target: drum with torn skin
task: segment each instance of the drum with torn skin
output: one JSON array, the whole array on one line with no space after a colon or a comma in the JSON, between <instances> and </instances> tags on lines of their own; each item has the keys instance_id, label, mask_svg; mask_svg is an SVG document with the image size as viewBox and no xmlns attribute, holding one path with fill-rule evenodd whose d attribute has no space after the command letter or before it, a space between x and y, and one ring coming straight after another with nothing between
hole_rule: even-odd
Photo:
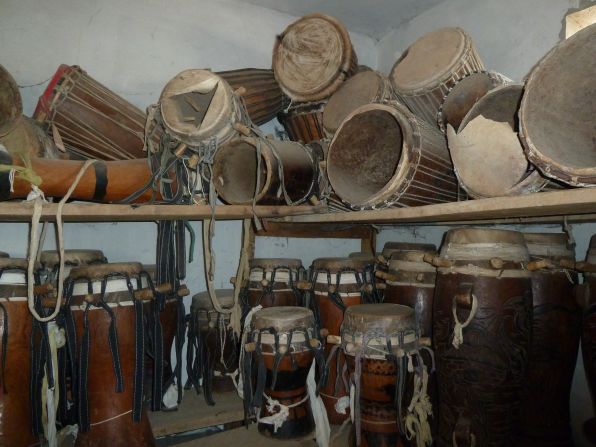
<instances>
[{"instance_id":1,"label":"drum with torn skin","mask_svg":"<svg viewBox=\"0 0 596 447\"><path fill-rule=\"evenodd\" d=\"M65 285L65 300L64 315L70 359L76 358L76 389L79 431L77 446L96 446L109 439L112 446L154 446L152 430L143 405L144 327L142 301L134 292L141 289L143 281L149 281L140 263L112 263L76 267L72 269Z\"/></svg>"},{"instance_id":2,"label":"drum with torn skin","mask_svg":"<svg viewBox=\"0 0 596 447\"><path fill-rule=\"evenodd\" d=\"M449 90L442 102L438 112L438 124L441 131L446 132L446 125L451 125L454 129L457 132L462 121L474 104L490 91L500 86L514 83L503 75L494 71L481 71L469 74L456 82Z\"/></svg>"},{"instance_id":3,"label":"drum with torn skin","mask_svg":"<svg viewBox=\"0 0 596 447\"><path fill-rule=\"evenodd\" d=\"M443 99L453 85L460 79L472 73L483 70L484 66L477 52L469 34L460 28L448 27L425 34L406 49L391 70L389 77L399 99L405 104L417 115L421 117L433 126L437 126L437 115Z\"/></svg>"},{"instance_id":4,"label":"drum with torn skin","mask_svg":"<svg viewBox=\"0 0 596 447\"><path fill-rule=\"evenodd\" d=\"M546 176L573 186L592 186L596 184L596 153L595 146L596 124L596 102L594 98L596 94L596 60L594 56L596 49L596 24L592 24L559 43L534 67L527 79L519 111L520 135L528 159Z\"/></svg>"},{"instance_id":5,"label":"drum with torn skin","mask_svg":"<svg viewBox=\"0 0 596 447\"><path fill-rule=\"evenodd\" d=\"M447 128L447 137L455 172L463 189L473 198L480 198L518 195L541 191L546 188L557 188L555 184L544 177L527 160L517 133L517 113L523 90L523 85L513 84L494 88L475 103L463 119L457 131L448 123Z\"/></svg>"},{"instance_id":6,"label":"drum with torn skin","mask_svg":"<svg viewBox=\"0 0 596 447\"><path fill-rule=\"evenodd\" d=\"M135 106L94 79L78 66L63 65L59 66L43 94L39 99L33 118L40 123L46 132L62 143L67 150L78 158L91 158L103 160L120 160L142 158L148 156L145 151L146 125L148 138L156 151L159 147L159 142L162 131L154 122L147 123L147 115Z\"/></svg>"},{"instance_id":7,"label":"drum with torn skin","mask_svg":"<svg viewBox=\"0 0 596 447\"><path fill-rule=\"evenodd\" d=\"M191 307L191 314L188 332L187 368L189 379L187 389L192 385L198 392L201 388L207 405L216 405L213 393L222 393L236 390L232 376L238 372L239 350L239 341L238 337L229 326L231 313L219 313L214 307L208 292L202 292L193 296ZM232 309L234 302L234 289L217 289L215 293L224 309ZM198 385L201 378L203 385Z\"/></svg>"},{"instance_id":8,"label":"drum with torn skin","mask_svg":"<svg viewBox=\"0 0 596 447\"><path fill-rule=\"evenodd\" d=\"M334 17L321 14L309 14L292 23L277 37L273 51L272 66L276 78L285 94L294 102L308 102L319 101L327 98L333 94L347 78L356 72L358 64L356 55L353 49L348 32L342 23Z\"/></svg>"}]
</instances>

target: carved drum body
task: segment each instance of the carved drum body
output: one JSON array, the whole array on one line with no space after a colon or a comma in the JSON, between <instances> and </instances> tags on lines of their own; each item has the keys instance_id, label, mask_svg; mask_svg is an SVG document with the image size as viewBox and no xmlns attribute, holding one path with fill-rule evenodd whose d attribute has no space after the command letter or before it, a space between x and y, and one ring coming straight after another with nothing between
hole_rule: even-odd
<instances>
[{"instance_id":1,"label":"carved drum body","mask_svg":"<svg viewBox=\"0 0 596 447\"><path fill-rule=\"evenodd\" d=\"M280 306L301 306L303 303L301 294L295 285L305 275L302 263L299 259L287 259L279 258L275 259L257 258L249 261L250 272L247 286L243 294L245 311L258 305L265 307Z\"/></svg>"}]
</instances>

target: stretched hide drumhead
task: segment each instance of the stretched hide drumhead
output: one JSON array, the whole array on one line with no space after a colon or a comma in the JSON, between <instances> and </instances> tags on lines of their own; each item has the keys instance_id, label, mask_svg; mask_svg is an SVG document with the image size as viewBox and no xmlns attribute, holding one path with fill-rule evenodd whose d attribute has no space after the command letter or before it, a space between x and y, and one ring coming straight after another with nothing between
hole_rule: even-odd
<instances>
[{"instance_id":1,"label":"stretched hide drumhead","mask_svg":"<svg viewBox=\"0 0 596 447\"><path fill-rule=\"evenodd\" d=\"M0 136L10 131L13 126L22 114L22 99L16 82L10 73L0 64Z\"/></svg>"}]
</instances>

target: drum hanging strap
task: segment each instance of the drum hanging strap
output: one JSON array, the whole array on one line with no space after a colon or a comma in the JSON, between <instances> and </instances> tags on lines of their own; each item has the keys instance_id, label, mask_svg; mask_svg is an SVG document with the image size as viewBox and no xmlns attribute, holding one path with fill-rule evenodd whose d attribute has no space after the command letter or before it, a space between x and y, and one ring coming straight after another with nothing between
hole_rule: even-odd
<instances>
[{"instance_id":1,"label":"drum hanging strap","mask_svg":"<svg viewBox=\"0 0 596 447\"><path fill-rule=\"evenodd\" d=\"M259 331L258 340L256 346L255 352L258 360L257 379L256 384L255 393L253 397L252 402L253 407L260 408L263 402L263 395L265 386L266 378L267 373L264 360L264 356L261 350L261 337L262 333Z\"/></svg>"},{"instance_id":2,"label":"drum hanging strap","mask_svg":"<svg viewBox=\"0 0 596 447\"><path fill-rule=\"evenodd\" d=\"M271 389L275 390L277 379L277 374L282 358L288 353L291 342L291 338L292 332L289 333L288 338L288 343L283 352L280 351L279 338L279 334L274 329L270 329L274 334L275 352L272 373L271 385Z\"/></svg>"},{"instance_id":3,"label":"drum hanging strap","mask_svg":"<svg viewBox=\"0 0 596 447\"><path fill-rule=\"evenodd\" d=\"M176 366L174 372L177 382L177 388L178 394L177 403L180 404L182 400L182 395L183 391L182 384L182 352L184 344L185 332L185 309L183 300L179 297L176 302L177 306L177 317L176 350Z\"/></svg>"},{"instance_id":4,"label":"drum hanging strap","mask_svg":"<svg viewBox=\"0 0 596 447\"><path fill-rule=\"evenodd\" d=\"M152 412L161 410L163 374L163 330L160 317L163 306L164 296L156 291L151 276L145 272L147 282L153 293L154 300L151 304L151 326L150 337L152 342L153 360L153 377L152 384L151 407Z\"/></svg>"},{"instance_id":5,"label":"drum hanging strap","mask_svg":"<svg viewBox=\"0 0 596 447\"><path fill-rule=\"evenodd\" d=\"M66 340L66 347L68 355L68 359L71 385L73 398L76 406L78 393L77 367L76 348L77 342L75 324L70 304L72 293L72 282L68 282L65 291L65 300L66 304L64 307L64 320Z\"/></svg>"},{"instance_id":6,"label":"drum hanging strap","mask_svg":"<svg viewBox=\"0 0 596 447\"><path fill-rule=\"evenodd\" d=\"M88 368L90 344L89 324L88 319L88 313L92 304L87 302L83 316L83 334L82 338L79 358L78 387L78 403L79 423L81 432L86 432L90 429L88 396L87 392Z\"/></svg>"},{"instance_id":7,"label":"drum hanging strap","mask_svg":"<svg viewBox=\"0 0 596 447\"><path fill-rule=\"evenodd\" d=\"M111 308L102 299L99 304L108 314L110 318L110 322L108 332L108 341L112 358L112 363L115 379L116 377L116 384L115 393L122 393L124 388L118 345L118 340L114 314Z\"/></svg>"},{"instance_id":8,"label":"drum hanging strap","mask_svg":"<svg viewBox=\"0 0 596 447\"><path fill-rule=\"evenodd\" d=\"M145 343L142 300L136 298L132 284L128 275L126 278L127 286L130 296L134 303L135 323L135 353L134 376L133 386L134 390L133 395L133 399L132 418L134 422L140 422L142 414L143 398L144 366L145 358L144 359L145 350L144 341ZM140 280L138 284L140 288Z\"/></svg>"},{"instance_id":9,"label":"drum hanging strap","mask_svg":"<svg viewBox=\"0 0 596 447\"><path fill-rule=\"evenodd\" d=\"M185 389L188 390L194 387L198 394L199 388L198 372L196 370L196 364L199 357L198 346L197 325L195 315L192 313L186 317L187 325L188 323L187 343L186 362L187 380L184 386Z\"/></svg>"},{"instance_id":10,"label":"drum hanging strap","mask_svg":"<svg viewBox=\"0 0 596 447\"><path fill-rule=\"evenodd\" d=\"M214 355L210 351L205 339L203 346L202 379L202 383L204 398L207 405L211 406L215 405L212 396L212 387L214 371Z\"/></svg>"},{"instance_id":11,"label":"drum hanging strap","mask_svg":"<svg viewBox=\"0 0 596 447\"><path fill-rule=\"evenodd\" d=\"M2 358L2 362L0 366L1 369L0 374L0 379L2 382L2 389L4 394L7 394L7 390L5 378L6 362L7 350L8 344L9 324L8 315L6 309L4 305L0 303L0 310L2 314L3 329L1 334L2 338L1 352ZM0 276L2 275L2 271L0 271Z\"/></svg>"}]
</instances>

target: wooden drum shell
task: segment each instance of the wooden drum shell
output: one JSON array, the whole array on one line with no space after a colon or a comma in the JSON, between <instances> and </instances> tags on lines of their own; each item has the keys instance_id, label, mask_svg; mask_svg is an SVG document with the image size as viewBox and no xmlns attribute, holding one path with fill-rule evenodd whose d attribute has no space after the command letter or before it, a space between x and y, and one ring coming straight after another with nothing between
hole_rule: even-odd
<instances>
[{"instance_id":1,"label":"wooden drum shell","mask_svg":"<svg viewBox=\"0 0 596 447\"><path fill-rule=\"evenodd\" d=\"M286 111L280 112L277 117L287 133L290 140L300 142L306 144L325 138L325 132L323 126L323 111L326 105L326 101L315 103L307 103L297 104L291 107Z\"/></svg>"},{"instance_id":2,"label":"wooden drum shell","mask_svg":"<svg viewBox=\"0 0 596 447\"><path fill-rule=\"evenodd\" d=\"M0 328L1 337L8 340L5 362L3 385L0 389L0 444L5 446L28 445L34 445L39 441L32 433L30 391L30 347L32 328L32 317L29 311L26 299L27 293L25 285L0 284L0 303L4 308L8 317L8 323L4 318L3 313ZM26 274L22 270L23 280Z\"/></svg>"},{"instance_id":3,"label":"wooden drum shell","mask_svg":"<svg viewBox=\"0 0 596 447\"><path fill-rule=\"evenodd\" d=\"M117 160L145 158L147 153L143 151L145 128L147 117L145 113L92 78L78 66L60 65L57 71L39 101L33 117L45 127L46 132L52 134L55 125L67 149L71 152L84 158L93 158L105 160ZM161 129L154 126L151 139L155 147L159 146Z\"/></svg>"},{"instance_id":4,"label":"wooden drum shell","mask_svg":"<svg viewBox=\"0 0 596 447\"><path fill-rule=\"evenodd\" d=\"M260 125L265 123L276 117L277 114L289 103L289 99L282 92L273 74L273 70L268 69L246 68L234 70L217 72L218 75L228 82L228 83L235 91L243 87L244 91L241 95L251 121L255 124Z\"/></svg>"}]
</instances>

